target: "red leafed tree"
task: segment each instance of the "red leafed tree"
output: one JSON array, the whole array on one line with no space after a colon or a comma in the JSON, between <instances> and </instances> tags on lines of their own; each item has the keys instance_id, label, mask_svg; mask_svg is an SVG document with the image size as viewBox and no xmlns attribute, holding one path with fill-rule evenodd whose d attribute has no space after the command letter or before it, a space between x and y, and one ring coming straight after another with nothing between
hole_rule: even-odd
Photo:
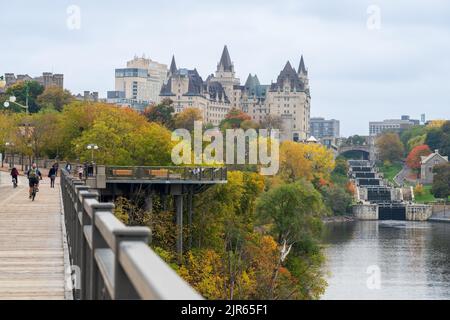
<instances>
[{"instance_id":1,"label":"red leafed tree","mask_svg":"<svg viewBox=\"0 0 450 320\"><path fill-rule=\"evenodd\" d=\"M419 145L412 149L407 158L406 161L407 166L411 169L420 169L421 165L421 156L427 156L431 154L432 153L428 145Z\"/></svg>"}]
</instances>

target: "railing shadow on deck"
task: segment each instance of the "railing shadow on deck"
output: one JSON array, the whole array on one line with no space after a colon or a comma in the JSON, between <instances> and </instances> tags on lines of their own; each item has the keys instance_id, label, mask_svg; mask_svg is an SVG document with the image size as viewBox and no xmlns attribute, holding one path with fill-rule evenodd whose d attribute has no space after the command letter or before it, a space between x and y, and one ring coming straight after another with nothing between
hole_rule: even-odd
<instances>
[{"instance_id":1,"label":"railing shadow on deck","mask_svg":"<svg viewBox=\"0 0 450 320\"><path fill-rule=\"evenodd\" d=\"M197 300L203 298L173 271L148 245L150 234L150 228L136 226L130 227L125 225L113 215L114 204L110 203L99 203L98 198L98 193L89 189L83 182L73 177L66 171L62 169L61 180L61 187L71 264L75 273L73 277L74 297L81 300L120 299L151 299L174 300Z\"/></svg>"}]
</instances>

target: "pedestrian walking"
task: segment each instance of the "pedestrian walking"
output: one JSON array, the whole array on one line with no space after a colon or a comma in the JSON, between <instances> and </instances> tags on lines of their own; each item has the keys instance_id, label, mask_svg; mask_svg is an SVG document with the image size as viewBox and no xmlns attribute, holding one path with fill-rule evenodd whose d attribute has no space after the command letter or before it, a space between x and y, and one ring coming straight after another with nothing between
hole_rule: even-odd
<instances>
[{"instance_id":1,"label":"pedestrian walking","mask_svg":"<svg viewBox=\"0 0 450 320\"><path fill-rule=\"evenodd\" d=\"M56 175L57 170L55 165L53 165L51 169L49 171L48 176L50 179L50 187L53 188L54 188L55 183Z\"/></svg>"},{"instance_id":2,"label":"pedestrian walking","mask_svg":"<svg viewBox=\"0 0 450 320\"><path fill-rule=\"evenodd\" d=\"M54 162L56 163L52 166L55 168L55 176L57 177L58 176L59 164L58 162Z\"/></svg>"}]
</instances>

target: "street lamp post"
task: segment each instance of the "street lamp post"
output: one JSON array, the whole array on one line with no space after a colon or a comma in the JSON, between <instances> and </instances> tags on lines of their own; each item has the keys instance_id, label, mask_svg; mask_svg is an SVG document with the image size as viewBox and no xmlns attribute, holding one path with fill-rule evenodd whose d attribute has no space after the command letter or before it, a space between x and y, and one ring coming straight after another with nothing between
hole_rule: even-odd
<instances>
[{"instance_id":1,"label":"street lamp post","mask_svg":"<svg viewBox=\"0 0 450 320\"><path fill-rule=\"evenodd\" d=\"M24 106L16 101L17 99L15 96L11 96L9 97L9 101L5 101L4 103L4 107L7 108L10 106L10 103L14 104L26 110L26 113L29 114L29 98L28 100L29 92L29 88L27 83L26 86L26 101Z\"/></svg>"},{"instance_id":2,"label":"street lamp post","mask_svg":"<svg viewBox=\"0 0 450 320\"><path fill-rule=\"evenodd\" d=\"M98 145L94 144L89 144L87 147L88 150L91 150L91 161L94 162L94 150L98 150L99 149Z\"/></svg>"},{"instance_id":3,"label":"street lamp post","mask_svg":"<svg viewBox=\"0 0 450 320\"><path fill-rule=\"evenodd\" d=\"M89 144L87 147L88 150L91 150L91 164L88 166L87 171L87 176L88 176L92 177L94 174L94 155L94 151L99 149L98 145L94 144Z\"/></svg>"}]
</instances>

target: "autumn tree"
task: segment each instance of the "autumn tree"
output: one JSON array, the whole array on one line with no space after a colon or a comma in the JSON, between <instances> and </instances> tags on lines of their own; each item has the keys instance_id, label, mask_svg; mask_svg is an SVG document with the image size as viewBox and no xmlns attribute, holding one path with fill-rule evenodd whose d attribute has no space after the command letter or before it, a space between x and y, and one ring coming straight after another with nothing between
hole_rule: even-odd
<instances>
[{"instance_id":1,"label":"autumn tree","mask_svg":"<svg viewBox=\"0 0 450 320\"><path fill-rule=\"evenodd\" d=\"M185 108L184 110L179 113L175 115L174 122L176 130L177 129L186 129L190 131L194 131L194 122L197 121L202 121L203 117L201 110L197 108Z\"/></svg>"},{"instance_id":2,"label":"autumn tree","mask_svg":"<svg viewBox=\"0 0 450 320\"><path fill-rule=\"evenodd\" d=\"M72 141L76 154L80 155L80 160L90 160L92 154L85 148L89 144L97 144L99 148L96 154L96 161L102 164L125 165L169 165L171 161L170 153L172 148L171 135L169 131L157 123L148 123L144 117L133 110L113 107L100 112L94 120L91 127L83 131L78 138Z\"/></svg>"},{"instance_id":3,"label":"autumn tree","mask_svg":"<svg viewBox=\"0 0 450 320\"><path fill-rule=\"evenodd\" d=\"M379 157L381 161L386 161L393 162L401 160L403 156L404 148L402 143L397 133L390 132L386 132L379 136L376 140L376 146L378 151Z\"/></svg>"},{"instance_id":4,"label":"autumn tree","mask_svg":"<svg viewBox=\"0 0 450 320\"><path fill-rule=\"evenodd\" d=\"M304 248L305 240L312 241L318 237L321 227L321 222L320 218L324 212L323 201L322 197L312 184L304 180L301 180L294 183L282 185L271 190L261 196L258 201L256 209L257 214L261 222L270 226L270 230L280 247L277 266L271 273L271 281L270 296L274 297L274 285L287 258L292 247L300 253Z\"/></svg>"},{"instance_id":5,"label":"autumn tree","mask_svg":"<svg viewBox=\"0 0 450 320\"><path fill-rule=\"evenodd\" d=\"M144 116L150 121L159 123L164 126L170 130L174 130L174 123L173 114L175 110L172 105L173 101L169 99L165 99L159 104L150 106L144 110Z\"/></svg>"},{"instance_id":6,"label":"autumn tree","mask_svg":"<svg viewBox=\"0 0 450 320\"><path fill-rule=\"evenodd\" d=\"M432 153L430 149L427 145L421 145L412 149L407 158L406 159L406 163L409 168L415 170L417 170L421 168L421 157L430 155Z\"/></svg>"},{"instance_id":7,"label":"autumn tree","mask_svg":"<svg viewBox=\"0 0 450 320\"><path fill-rule=\"evenodd\" d=\"M334 168L334 158L332 152L325 147L319 144L310 144L298 143L291 141L284 141L280 147L280 174L287 182L292 182L302 178L310 181L322 179L329 180L331 172Z\"/></svg>"},{"instance_id":8,"label":"autumn tree","mask_svg":"<svg viewBox=\"0 0 450 320\"><path fill-rule=\"evenodd\" d=\"M11 141L11 140L15 126L12 122L12 118L9 113L4 112L0 112L0 153L2 153L2 164L3 164L5 152L6 150L6 143Z\"/></svg>"},{"instance_id":9,"label":"autumn tree","mask_svg":"<svg viewBox=\"0 0 450 320\"><path fill-rule=\"evenodd\" d=\"M50 86L45 89L43 93L38 96L36 101L38 105L39 105L41 109L52 109L58 111L62 111L63 107L71 103L74 99L70 91L61 88L56 86Z\"/></svg>"},{"instance_id":10,"label":"autumn tree","mask_svg":"<svg viewBox=\"0 0 450 320\"><path fill-rule=\"evenodd\" d=\"M220 124L220 128L223 130L230 129L234 129L241 128L241 125L243 122L251 120L251 117L246 113L239 109L234 108L229 111L224 120L222 120Z\"/></svg>"},{"instance_id":11,"label":"autumn tree","mask_svg":"<svg viewBox=\"0 0 450 320\"><path fill-rule=\"evenodd\" d=\"M242 122L241 121L240 128L244 130L251 129L259 129L259 124L254 121L250 120L246 120Z\"/></svg>"}]
</instances>

